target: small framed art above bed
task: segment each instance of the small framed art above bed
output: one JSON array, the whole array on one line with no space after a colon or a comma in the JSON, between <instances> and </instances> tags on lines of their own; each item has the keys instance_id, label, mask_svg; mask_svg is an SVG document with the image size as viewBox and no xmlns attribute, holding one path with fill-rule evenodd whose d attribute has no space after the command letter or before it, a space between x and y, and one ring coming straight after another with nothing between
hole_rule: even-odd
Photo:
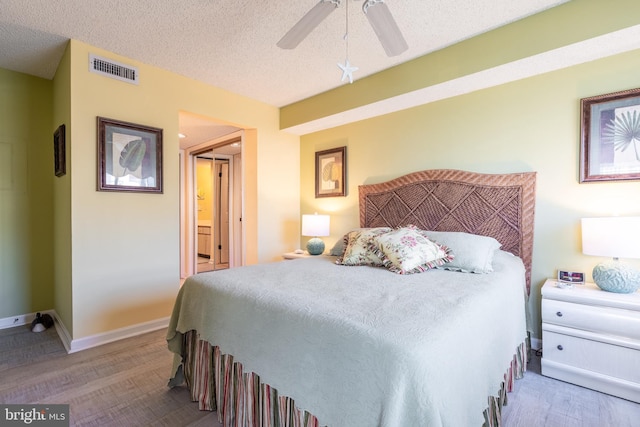
<instances>
[{"instance_id":1,"label":"small framed art above bed","mask_svg":"<svg viewBox=\"0 0 640 427\"><path fill-rule=\"evenodd\" d=\"M398 427L424 425L500 426L500 411L515 380L525 372L527 356L527 338L525 306L530 280L536 173L500 174L492 175L450 170L429 170L406 175L388 182L359 186L360 228L345 231L345 239L334 247L335 256L319 256L200 274L187 278L178 295L167 333L168 347L175 355L170 386L186 383L193 399L204 410L215 410L224 426L265 426ZM418 243L425 245L438 260L418 258L425 252L407 249Z\"/></svg>"}]
</instances>

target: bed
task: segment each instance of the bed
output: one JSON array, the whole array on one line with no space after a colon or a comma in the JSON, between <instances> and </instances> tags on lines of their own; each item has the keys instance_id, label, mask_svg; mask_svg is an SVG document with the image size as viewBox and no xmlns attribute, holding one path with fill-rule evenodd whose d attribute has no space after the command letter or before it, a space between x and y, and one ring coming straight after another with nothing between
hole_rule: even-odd
<instances>
[{"instance_id":1,"label":"bed","mask_svg":"<svg viewBox=\"0 0 640 427\"><path fill-rule=\"evenodd\" d=\"M345 240L331 249L337 256L319 256L199 274L187 279L178 294L167 333L168 348L175 354L170 387L186 383L193 399L202 410L215 410L224 426L283 426L380 427L501 425L501 409L515 380L525 372L528 346L525 307L530 286L536 173L484 174L453 170L428 170L409 174L383 183L359 186L360 229L345 231ZM355 247L353 237L386 227L408 233L418 232L433 242L446 241L438 247L454 258L431 265L422 272L365 265L344 265ZM480 271L461 264L480 260ZM369 240L370 248L385 248L376 241ZM497 241L499 248L487 248L488 241Z\"/></svg>"}]
</instances>

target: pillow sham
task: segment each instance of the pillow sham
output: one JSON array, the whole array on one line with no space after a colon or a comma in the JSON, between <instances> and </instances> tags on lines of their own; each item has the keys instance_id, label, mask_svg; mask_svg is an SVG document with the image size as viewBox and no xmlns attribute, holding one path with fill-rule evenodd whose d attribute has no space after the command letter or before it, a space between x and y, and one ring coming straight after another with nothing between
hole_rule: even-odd
<instances>
[{"instance_id":1,"label":"pillow sham","mask_svg":"<svg viewBox=\"0 0 640 427\"><path fill-rule=\"evenodd\" d=\"M461 232L429 231L421 230L424 236L440 244L448 247L452 250L455 257L452 261L440 267L447 270L471 273L487 274L493 271L492 263L495 251L502 246L497 240L491 237Z\"/></svg>"},{"instance_id":2,"label":"pillow sham","mask_svg":"<svg viewBox=\"0 0 640 427\"><path fill-rule=\"evenodd\" d=\"M348 233L344 235L333 245L333 246L330 250L330 255L335 256L341 256L343 255L347 245L348 241Z\"/></svg>"},{"instance_id":3,"label":"pillow sham","mask_svg":"<svg viewBox=\"0 0 640 427\"><path fill-rule=\"evenodd\" d=\"M347 233L343 235L341 239L338 240L330 250L330 255L335 256L342 256L345 252L346 248L348 244L349 238L350 233L356 231L363 231L377 229L383 229L386 231L390 231L393 229L389 227L371 227L365 228L359 227L361 228L355 228L351 230Z\"/></svg>"},{"instance_id":4,"label":"pillow sham","mask_svg":"<svg viewBox=\"0 0 640 427\"><path fill-rule=\"evenodd\" d=\"M382 266L382 260L374 253L369 250L369 244L375 237L391 231L391 228L385 227L371 228L357 229L350 232L345 236L346 246L344 252L334 263L344 265L361 265Z\"/></svg>"},{"instance_id":5,"label":"pillow sham","mask_svg":"<svg viewBox=\"0 0 640 427\"><path fill-rule=\"evenodd\" d=\"M384 267L395 273L408 274L423 272L451 261L454 257L450 249L431 240L422 234L420 230L412 226L404 227L376 236L369 244L369 249L381 258Z\"/></svg>"}]
</instances>

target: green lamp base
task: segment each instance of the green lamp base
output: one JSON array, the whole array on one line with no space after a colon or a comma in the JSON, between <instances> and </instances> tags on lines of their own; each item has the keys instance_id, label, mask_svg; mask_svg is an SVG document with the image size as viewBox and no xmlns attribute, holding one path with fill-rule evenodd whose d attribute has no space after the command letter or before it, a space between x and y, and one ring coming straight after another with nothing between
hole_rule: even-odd
<instances>
[{"instance_id":1,"label":"green lamp base","mask_svg":"<svg viewBox=\"0 0 640 427\"><path fill-rule=\"evenodd\" d=\"M319 255L323 253L325 249L325 245L323 241L320 239L316 237L311 239L307 242L307 250L310 255Z\"/></svg>"},{"instance_id":2,"label":"green lamp base","mask_svg":"<svg viewBox=\"0 0 640 427\"><path fill-rule=\"evenodd\" d=\"M640 288L640 271L637 270L626 264L616 260L612 260L598 264L594 268L592 274L595 283L603 290L616 293L632 293L636 291Z\"/></svg>"}]
</instances>

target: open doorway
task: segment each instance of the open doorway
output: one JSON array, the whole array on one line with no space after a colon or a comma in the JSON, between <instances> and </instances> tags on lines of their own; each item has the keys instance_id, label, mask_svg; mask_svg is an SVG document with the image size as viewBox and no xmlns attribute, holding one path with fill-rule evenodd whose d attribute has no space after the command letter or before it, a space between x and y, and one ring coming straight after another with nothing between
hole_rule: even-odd
<instances>
[{"instance_id":1,"label":"open doorway","mask_svg":"<svg viewBox=\"0 0 640 427\"><path fill-rule=\"evenodd\" d=\"M244 130L223 124L216 124L208 119L181 113L180 118L180 132L199 134L199 139L185 142L181 139L181 243L181 278L185 278L193 274L245 265L244 225L242 221L244 206L243 150ZM216 132L225 134L215 136Z\"/></svg>"},{"instance_id":2,"label":"open doorway","mask_svg":"<svg viewBox=\"0 0 640 427\"><path fill-rule=\"evenodd\" d=\"M230 243L233 229L230 219L233 214L233 207L231 203L233 197L231 182L233 175L233 156L216 154L211 150L195 156L196 176L197 230L197 273L229 268L232 256Z\"/></svg>"}]
</instances>

